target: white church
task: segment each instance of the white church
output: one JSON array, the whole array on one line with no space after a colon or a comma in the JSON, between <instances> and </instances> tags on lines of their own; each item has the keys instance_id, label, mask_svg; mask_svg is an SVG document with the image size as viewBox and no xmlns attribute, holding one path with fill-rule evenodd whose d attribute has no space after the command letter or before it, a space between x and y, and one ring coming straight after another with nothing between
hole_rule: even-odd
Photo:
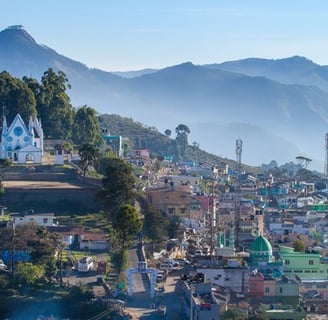
<instances>
[{"instance_id":1,"label":"white church","mask_svg":"<svg viewBox=\"0 0 328 320\"><path fill-rule=\"evenodd\" d=\"M24 164L28 162L37 163L41 163L43 152L43 142L44 136L41 121L36 118L30 119L27 127L19 114L18 113L9 127L7 126L6 116L3 119L0 148L0 159L11 159L15 163Z\"/></svg>"}]
</instances>

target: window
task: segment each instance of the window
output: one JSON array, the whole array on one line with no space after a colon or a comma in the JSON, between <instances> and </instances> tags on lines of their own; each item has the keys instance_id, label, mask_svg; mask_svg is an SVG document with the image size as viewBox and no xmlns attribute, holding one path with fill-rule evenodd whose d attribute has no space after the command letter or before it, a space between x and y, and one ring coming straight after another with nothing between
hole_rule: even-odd
<instances>
[{"instance_id":1,"label":"window","mask_svg":"<svg viewBox=\"0 0 328 320\"><path fill-rule=\"evenodd\" d=\"M269 293L270 292L270 288L269 287L265 287L265 293Z\"/></svg>"},{"instance_id":2,"label":"window","mask_svg":"<svg viewBox=\"0 0 328 320\"><path fill-rule=\"evenodd\" d=\"M185 214L186 212L186 208L180 208L180 212L181 214Z\"/></svg>"},{"instance_id":3,"label":"window","mask_svg":"<svg viewBox=\"0 0 328 320\"><path fill-rule=\"evenodd\" d=\"M279 289L279 293L283 293L283 288L281 286Z\"/></svg>"},{"instance_id":4,"label":"window","mask_svg":"<svg viewBox=\"0 0 328 320\"><path fill-rule=\"evenodd\" d=\"M314 261L313 260L309 260L308 263L309 265L313 265L314 263Z\"/></svg>"},{"instance_id":5,"label":"window","mask_svg":"<svg viewBox=\"0 0 328 320\"><path fill-rule=\"evenodd\" d=\"M174 214L175 212L175 208L168 208L168 213L170 214Z\"/></svg>"},{"instance_id":6,"label":"window","mask_svg":"<svg viewBox=\"0 0 328 320\"><path fill-rule=\"evenodd\" d=\"M285 259L287 260L285 260L285 265L289 265L290 264L290 260Z\"/></svg>"},{"instance_id":7,"label":"window","mask_svg":"<svg viewBox=\"0 0 328 320\"><path fill-rule=\"evenodd\" d=\"M48 223L48 218L43 218L43 223L46 224Z\"/></svg>"}]
</instances>

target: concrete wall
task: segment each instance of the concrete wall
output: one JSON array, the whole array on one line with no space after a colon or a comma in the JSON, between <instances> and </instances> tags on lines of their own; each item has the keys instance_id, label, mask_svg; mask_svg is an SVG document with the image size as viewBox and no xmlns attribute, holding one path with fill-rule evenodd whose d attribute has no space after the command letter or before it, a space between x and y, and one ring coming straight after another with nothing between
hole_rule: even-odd
<instances>
[{"instance_id":1,"label":"concrete wall","mask_svg":"<svg viewBox=\"0 0 328 320\"><path fill-rule=\"evenodd\" d=\"M64 212L69 211L75 213L91 212L96 212L99 210L99 206L96 200L97 189L93 188L85 188L83 189L33 189L29 190L23 189L8 189L4 195L5 204L9 209L10 211L34 209L35 211L42 210L50 212Z\"/></svg>"}]
</instances>

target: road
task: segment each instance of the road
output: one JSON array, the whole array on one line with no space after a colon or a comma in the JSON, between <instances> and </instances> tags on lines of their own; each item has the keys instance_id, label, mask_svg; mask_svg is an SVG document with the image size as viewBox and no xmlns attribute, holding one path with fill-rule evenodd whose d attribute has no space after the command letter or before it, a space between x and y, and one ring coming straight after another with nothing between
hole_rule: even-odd
<instances>
[{"instance_id":1,"label":"road","mask_svg":"<svg viewBox=\"0 0 328 320\"><path fill-rule=\"evenodd\" d=\"M134 274L134 287L133 298L128 299L125 310L131 315L133 319L149 320L163 318L157 311L157 307L160 303L166 306L166 319L175 320L179 320L183 319L181 303L182 303L182 298L178 291L178 284L181 271L175 271L175 274L169 274L164 284L165 292L161 295L157 295L153 302L150 296L150 291L147 282L141 274ZM129 250L129 268L136 268L138 260L137 248L133 248Z\"/></svg>"}]
</instances>

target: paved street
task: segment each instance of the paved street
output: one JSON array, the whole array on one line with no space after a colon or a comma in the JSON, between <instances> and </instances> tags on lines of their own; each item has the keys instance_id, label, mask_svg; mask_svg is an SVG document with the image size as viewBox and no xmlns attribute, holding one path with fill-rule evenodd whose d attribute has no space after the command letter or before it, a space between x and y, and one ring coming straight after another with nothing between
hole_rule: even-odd
<instances>
[{"instance_id":1,"label":"paved street","mask_svg":"<svg viewBox=\"0 0 328 320\"><path fill-rule=\"evenodd\" d=\"M164 288L165 290L162 296L157 296L154 301L151 300L149 288L145 288L144 282L142 278L141 274L134 274L134 293L133 298L128 300L126 306L126 311L130 313L133 319L145 319L149 320L163 318L157 311L157 305L162 304L166 306L166 319L175 320L179 320L183 319L183 315L181 312L181 297L176 287L176 285L180 278L179 273L177 272L174 274L169 274L164 284ZM129 250L129 260L131 268L137 267L138 257L136 248Z\"/></svg>"}]
</instances>

